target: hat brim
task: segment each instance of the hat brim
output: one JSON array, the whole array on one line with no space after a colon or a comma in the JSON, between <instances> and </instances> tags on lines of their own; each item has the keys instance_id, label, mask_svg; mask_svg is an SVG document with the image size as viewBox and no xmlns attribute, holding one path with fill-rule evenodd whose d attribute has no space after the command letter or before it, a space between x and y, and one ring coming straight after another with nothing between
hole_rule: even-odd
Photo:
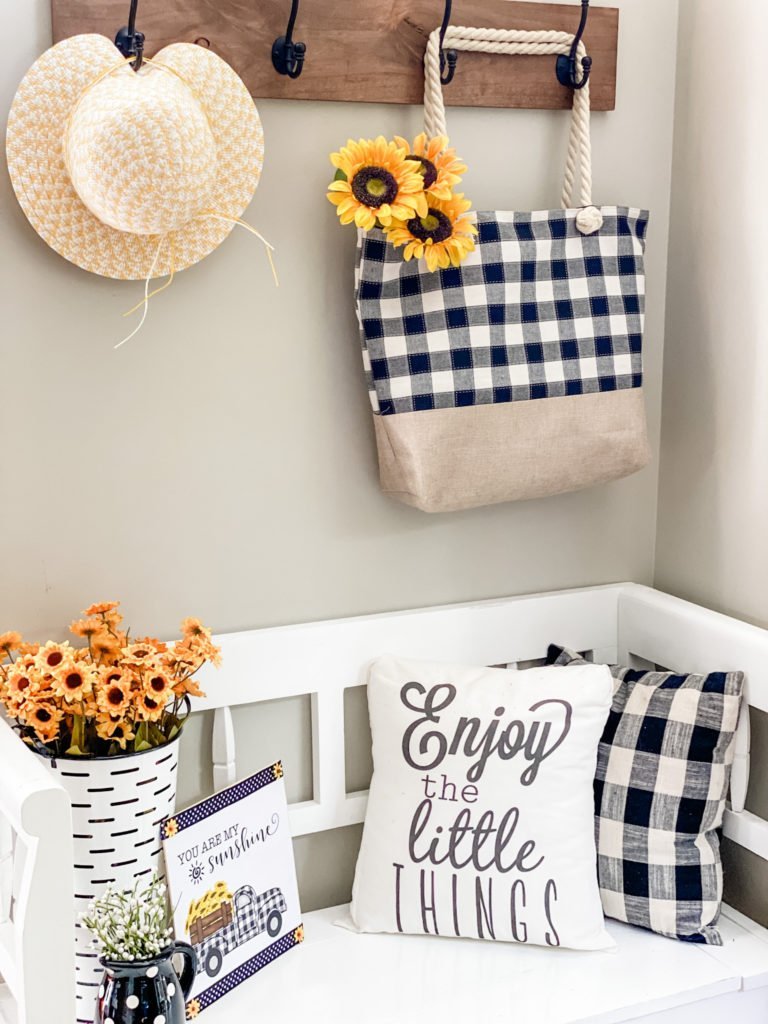
<instances>
[{"instance_id":1,"label":"hat brim","mask_svg":"<svg viewBox=\"0 0 768 1024\"><path fill-rule=\"evenodd\" d=\"M66 39L46 51L27 72L19 87L10 110L6 141L9 175L23 211L38 234L59 254L83 269L109 278L135 280L162 276L197 263L220 245L235 225L229 218L240 218L254 195L262 170L264 150L263 131L256 107L243 82L228 64L211 51L193 44L178 43L165 47L152 60L167 66L184 81L205 110L217 147L217 177L210 199L210 210L220 216L201 216L165 236L144 235L122 232L100 221L82 202L71 183L62 155L65 120L82 93L111 67L116 75L134 73L108 38L90 33ZM149 65L138 74L167 74L162 69Z\"/></svg>"}]
</instances>

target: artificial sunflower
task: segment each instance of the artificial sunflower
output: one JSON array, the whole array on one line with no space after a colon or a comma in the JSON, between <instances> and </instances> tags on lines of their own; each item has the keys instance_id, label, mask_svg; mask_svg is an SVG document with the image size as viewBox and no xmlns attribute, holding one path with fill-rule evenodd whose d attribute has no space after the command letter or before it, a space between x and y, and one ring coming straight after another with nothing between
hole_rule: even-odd
<instances>
[{"instance_id":1,"label":"artificial sunflower","mask_svg":"<svg viewBox=\"0 0 768 1024\"><path fill-rule=\"evenodd\" d=\"M6 656L10 656L11 652L19 649L23 642L22 635L16 631L7 631L0 634L0 650L4 651Z\"/></svg>"},{"instance_id":2,"label":"artificial sunflower","mask_svg":"<svg viewBox=\"0 0 768 1024\"><path fill-rule=\"evenodd\" d=\"M44 673L51 673L60 667L65 659L70 660L73 654L73 650L68 641L61 644L49 641L40 648L36 656L36 665L40 672Z\"/></svg>"},{"instance_id":3,"label":"artificial sunflower","mask_svg":"<svg viewBox=\"0 0 768 1024\"><path fill-rule=\"evenodd\" d=\"M448 136L438 136L428 139L425 133L420 133L413 141L412 145L404 138L395 135L394 141L400 147L406 149L408 154L407 159L415 164L423 177L423 187L429 203L434 199L450 200L454 186L461 182L461 177L467 170L467 166L456 157L455 149L448 148Z\"/></svg>"},{"instance_id":4,"label":"artificial sunflower","mask_svg":"<svg viewBox=\"0 0 768 1024\"><path fill-rule=\"evenodd\" d=\"M124 751L127 743L135 738L135 734L132 728L131 723L119 716L99 715L96 720L96 732L99 738L114 742Z\"/></svg>"},{"instance_id":5,"label":"artificial sunflower","mask_svg":"<svg viewBox=\"0 0 768 1024\"><path fill-rule=\"evenodd\" d=\"M407 261L413 258L424 258L430 272L459 264L475 247L474 236L477 232L476 224L465 214L472 204L460 192L447 200L431 200L426 216L417 216L394 223L386 230L388 241L397 247L404 246L403 258Z\"/></svg>"},{"instance_id":6,"label":"artificial sunflower","mask_svg":"<svg viewBox=\"0 0 768 1024\"><path fill-rule=\"evenodd\" d=\"M123 648L123 660L129 664L143 665L154 657L156 653L150 644L141 642L135 642Z\"/></svg>"},{"instance_id":7,"label":"artificial sunflower","mask_svg":"<svg viewBox=\"0 0 768 1024\"><path fill-rule=\"evenodd\" d=\"M178 832L178 823L175 818L170 818L164 825L163 830L164 838L173 838Z\"/></svg>"},{"instance_id":8,"label":"artificial sunflower","mask_svg":"<svg viewBox=\"0 0 768 1024\"><path fill-rule=\"evenodd\" d=\"M127 672L115 669L101 670L101 681L96 690L97 704L101 711L110 714L116 714L123 711L132 701L132 680Z\"/></svg>"},{"instance_id":9,"label":"artificial sunflower","mask_svg":"<svg viewBox=\"0 0 768 1024\"><path fill-rule=\"evenodd\" d=\"M121 648L118 642L109 634L102 634L92 640L90 646L92 655L94 659L103 664L105 663L110 664L118 660L121 654Z\"/></svg>"},{"instance_id":10,"label":"artificial sunflower","mask_svg":"<svg viewBox=\"0 0 768 1024\"><path fill-rule=\"evenodd\" d=\"M427 202L424 193L424 178L415 164L407 159L407 150L380 136L373 140L348 140L347 146L330 155L331 162L337 169L337 178L328 187L328 198L337 208L337 213L342 224L354 223L363 230L371 230L379 222L385 226L395 219L405 220L416 215L426 216Z\"/></svg>"},{"instance_id":11,"label":"artificial sunflower","mask_svg":"<svg viewBox=\"0 0 768 1024\"><path fill-rule=\"evenodd\" d=\"M193 617L187 617L181 622L181 628L182 635L186 638L205 635L210 637L211 631L202 623L200 619Z\"/></svg>"},{"instance_id":12,"label":"artificial sunflower","mask_svg":"<svg viewBox=\"0 0 768 1024\"><path fill-rule=\"evenodd\" d=\"M51 673L51 682L54 692L64 698L67 703L71 703L75 701L82 701L92 690L95 672L92 665L84 663L77 664L65 660L56 670Z\"/></svg>"},{"instance_id":13,"label":"artificial sunflower","mask_svg":"<svg viewBox=\"0 0 768 1024\"><path fill-rule=\"evenodd\" d=\"M150 647L157 653L166 653L168 649L168 645L156 638L152 637L143 637L135 639L133 644Z\"/></svg>"},{"instance_id":14,"label":"artificial sunflower","mask_svg":"<svg viewBox=\"0 0 768 1024\"><path fill-rule=\"evenodd\" d=\"M49 701L31 704L25 711L24 717L27 724L32 727L38 738L45 743L51 742L58 736L61 721L64 713Z\"/></svg>"},{"instance_id":15,"label":"artificial sunflower","mask_svg":"<svg viewBox=\"0 0 768 1024\"><path fill-rule=\"evenodd\" d=\"M175 683L173 688L175 696L180 697L186 696L195 697L206 697L205 693L200 687L197 681L191 677L185 677Z\"/></svg>"},{"instance_id":16,"label":"artificial sunflower","mask_svg":"<svg viewBox=\"0 0 768 1024\"><path fill-rule=\"evenodd\" d=\"M87 640L90 642L92 638L103 632L105 627L101 619L92 617L82 619L73 621L70 625L69 630L74 635Z\"/></svg>"},{"instance_id":17,"label":"artificial sunflower","mask_svg":"<svg viewBox=\"0 0 768 1024\"><path fill-rule=\"evenodd\" d=\"M111 616L119 606L120 602L116 601L102 602L93 604L83 611L85 616L94 616L98 615L105 616ZM119 615L113 617L121 618Z\"/></svg>"},{"instance_id":18,"label":"artificial sunflower","mask_svg":"<svg viewBox=\"0 0 768 1024\"><path fill-rule=\"evenodd\" d=\"M22 663L22 659L18 659L9 673L6 681L5 698L13 713L17 713L23 706L25 702L39 690L39 682L34 672L34 668L27 663Z\"/></svg>"},{"instance_id":19,"label":"artificial sunflower","mask_svg":"<svg viewBox=\"0 0 768 1024\"><path fill-rule=\"evenodd\" d=\"M296 943L302 943L304 940L304 929L302 925L299 925L294 931L294 939Z\"/></svg>"},{"instance_id":20,"label":"artificial sunflower","mask_svg":"<svg viewBox=\"0 0 768 1024\"><path fill-rule=\"evenodd\" d=\"M136 710L137 718L143 721L158 721L163 715L167 701L161 698L157 700L148 693L144 692L137 695Z\"/></svg>"},{"instance_id":21,"label":"artificial sunflower","mask_svg":"<svg viewBox=\"0 0 768 1024\"><path fill-rule=\"evenodd\" d=\"M198 999L193 999L186 1004L186 1016L187 1020L194 1020L199 1014L201 1009L200 1004Z\"/></svg>"},{"instance_id":22,"label":"artificial sunflower","mask_svg":"<svg viewBox=\"0 0 768 1024\"><path fill-rule=\"evenodd\" d=\"M167 674L161 671L152 671L147 674L144 683L144 690L155 700L167 703L173 692L173 688L171 680Z\"/></svg>"}]
</instances>

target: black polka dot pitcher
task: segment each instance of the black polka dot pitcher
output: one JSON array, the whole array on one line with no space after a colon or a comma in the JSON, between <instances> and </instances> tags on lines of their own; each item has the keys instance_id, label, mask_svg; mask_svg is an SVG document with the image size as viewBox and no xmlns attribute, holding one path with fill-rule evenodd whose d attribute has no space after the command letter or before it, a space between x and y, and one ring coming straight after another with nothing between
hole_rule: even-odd
<instances>
[{"instance_id":1,"label":"black polka dot pitcher","mask_svg":"<svg viewBox=\"0 0 768 1024\"><path fill-rule=\"evenodd\" d=\"M197 959L194 949L186 943L177 942L153 958L128 962L103 959L104 975L97 994L96 1024L184 1024L186 1017L185 1004L197 972ZM183 964L178 975L174 962L180 958Z\"/></svg>"}]
</instances>

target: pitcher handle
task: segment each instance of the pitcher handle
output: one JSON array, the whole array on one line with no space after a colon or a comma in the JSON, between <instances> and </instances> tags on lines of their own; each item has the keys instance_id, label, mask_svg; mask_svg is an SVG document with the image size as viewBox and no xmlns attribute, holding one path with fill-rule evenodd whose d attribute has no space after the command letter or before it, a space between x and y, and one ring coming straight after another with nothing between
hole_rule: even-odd
<instances>
[{"instance_id":1,"label":"pitcher handle","mask_svg":"<svg viewBox=\"0 0 768 1024\"><path fill-rule=\"evenodd\" d=\"M197 972L198 962L198 957L193 947L187 943L179 941L175 941L173 948L172 957L176 954L180 954L184 960L182 971L178 976L185 1000L190 992Z\"/></svg>"}]
</instances>

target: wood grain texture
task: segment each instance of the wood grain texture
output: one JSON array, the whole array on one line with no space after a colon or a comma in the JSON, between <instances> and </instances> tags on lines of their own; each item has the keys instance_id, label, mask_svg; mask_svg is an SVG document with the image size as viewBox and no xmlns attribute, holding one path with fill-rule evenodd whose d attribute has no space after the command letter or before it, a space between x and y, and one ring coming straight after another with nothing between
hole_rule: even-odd
<instances>
[{"instance_id":1,"label":"wood grain texture","mask_svg":"<svg viewBox=\"0 0 768 1024\"><path fill-rule=\"evenodd\" d=\"M294 37L308 44L304 72L296 81L277 74L271 64L271 48L276 37L284 34L290 5L288 0L142 0L137 26L146 36L146 52L150 56L169 42L184 41L208 45L238 71L254 97L420 104L423 96L423 57L428 35L442 20L443 0L303 0ZM556 81L553 58L460 53L455 81L444 91L449 105L546 109L568 108L572 95ZM500 28L577 30L580 8L571 5L500 0L455 0L452 24ZM618 27L618 9L605 7L592 7L584 42L594 62L591 83L592 107L596 110L614 110ZM54 41L79 33L96 32L112 37L127 19L128 0L52 0Z\"/></svg>"}]
</instances>

